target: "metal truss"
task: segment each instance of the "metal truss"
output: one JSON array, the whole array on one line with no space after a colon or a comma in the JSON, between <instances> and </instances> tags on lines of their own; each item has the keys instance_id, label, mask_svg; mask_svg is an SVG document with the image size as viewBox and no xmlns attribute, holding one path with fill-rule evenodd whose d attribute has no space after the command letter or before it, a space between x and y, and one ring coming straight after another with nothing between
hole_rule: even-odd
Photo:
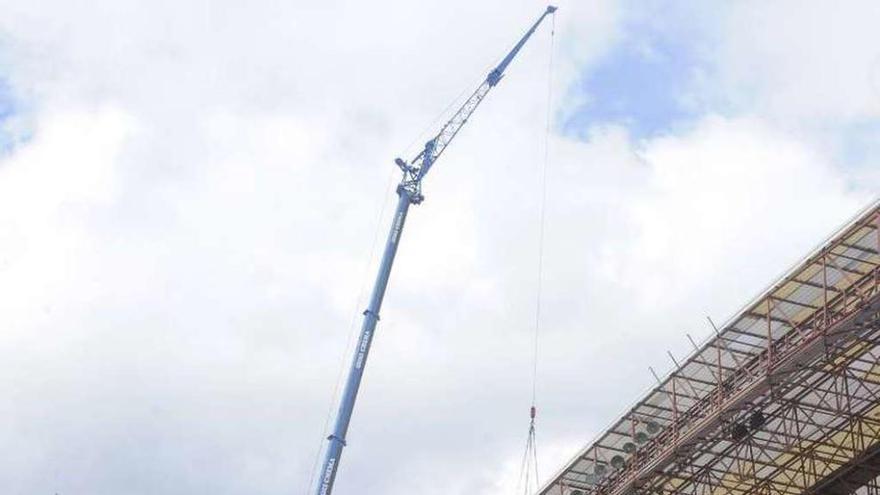
<instances>
[{"instance_id":1,"label":"metal truss","mask_svg":"<svg viewBox=\"0 0 880 495\"><path fill-rule=\"evenodd\" d=\"M663 381L594 442L581 451L539 493L545 495L687 494L691 495L800 494L804 493L831 494L858 493L880 495L880 314L880 205L875 203L730 320Z\"/></svg>"}]
</instances>

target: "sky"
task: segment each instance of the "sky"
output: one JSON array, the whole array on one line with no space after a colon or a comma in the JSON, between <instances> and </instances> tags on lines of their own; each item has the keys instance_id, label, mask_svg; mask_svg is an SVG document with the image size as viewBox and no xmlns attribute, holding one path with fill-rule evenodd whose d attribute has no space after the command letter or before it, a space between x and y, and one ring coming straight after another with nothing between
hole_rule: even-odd
<instances>
[{"instance_id":1,"label":"sky","mask_svg":"<svg viewBox=\"0 0 880 495\"><path fill-rule=\"evenodd\" d=\"M393 206L396 156L411 157L443 119L448 104L475 86L545 7L536 1L163 1L97 0L90 2L0 0L0 352L1 372L0 484L8 494L306 494L341 374L347 362ZM559 2L551 66L550 25L542 26L425 180L425 201L410 212L339 473L336 493L507 494L513 492L526 439L530 403L548 81L551 88L537 384L539 470L546 479L653 384L649 366L662 375L672 369L667 350L682 358L711 331L705 316L723 322L877 196L880 189L880 5L871 1L698 2L583 0Z\"/></svg>"}]
</instances>

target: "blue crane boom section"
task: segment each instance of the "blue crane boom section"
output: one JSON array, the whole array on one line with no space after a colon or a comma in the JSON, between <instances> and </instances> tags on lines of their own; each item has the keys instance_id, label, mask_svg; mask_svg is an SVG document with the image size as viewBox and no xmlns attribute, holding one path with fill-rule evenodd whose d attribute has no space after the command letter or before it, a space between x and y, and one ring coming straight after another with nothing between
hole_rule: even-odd
<instances>
[{"instance_id":1,"label":"blue crane boom section","mask_svg":"<svg viewBox=\"0 0 880 495\"><path fill-rule=\"evenodd\" d=\"M379 318L379 313L385 294L394 260L410 205L422 203L423 197L421 190L421 182L442 153L451 142L489 92L502 78L506 69L545 18L556 11L556 7L548 6L544 12L497 66L490 71L485 80L469 97L433 138L428 141L422 151L409 162L397 157L395 162L402 170L403 176L397 188L398 200L397 205L379 269L367 308L363 313L364 317L359 339L356 347L343 393L341 397L332 433L329 437L324 459L316 488L317 495L329 495L332 491L351 418L374 334Z\"/></svg>"}]
</instances>

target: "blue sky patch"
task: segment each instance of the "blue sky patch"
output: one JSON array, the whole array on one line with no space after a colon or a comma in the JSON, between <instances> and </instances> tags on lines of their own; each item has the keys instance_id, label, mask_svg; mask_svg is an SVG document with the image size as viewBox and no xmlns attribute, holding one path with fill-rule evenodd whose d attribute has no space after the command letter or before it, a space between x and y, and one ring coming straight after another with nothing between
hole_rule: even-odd
<instances>
[{"instance_id":1,"label":"blue sky patch","mask_svg":"<svg viewBox=\"0 0 880 495\"><path fill-rule=\"evenodd\" d=\"M570 112L563 124L563 132L582 136L594 125L613 124L624 125L635 139L648 138L666 132L700 115L704 111L697 101L687 99L693 88L694 77L708 69L693 47L705 44L705 40L693 39L695 34L686 34L686 30L660 29L650 19L628 23L620 43L595 64L587 68L571 91L582 104Z\"/></svg>"},{"instance_id":2,"label":"blue sky patch","mask_svg":"<svg viewBox=\"0 0 880 495\"><path fill-rule=\"evenodd\" d=\"M4 120L13 114L13 104L11 91L5 80L0 79L0 121Z\"/></svg>"},{"instance_id":3,"label":"blue sky patch","mask_svg":"<svg viewBox=\"0 0 880 495\"><path fill-rule=\"evenodd\" d=\"M840 131L839 143L836 151L838 158L841 162L857 168L862 167L876 167L876 162L880 155L880 119L870 119L857 121L843 125Z\"/></svg>"},{"instance_id":4,"label":"blue sky patch","mask_svg":"<svg viewBox=\"0 0 880 495\"><path fill-rule=\"evenodd\" d=\"M0 77L0 155L7 153L12 149L15 143L14 137L8 132L4 131L4 124L14 115L16 110L15 101L10 86L6 80Z\"/></svg>"}]
</instances>

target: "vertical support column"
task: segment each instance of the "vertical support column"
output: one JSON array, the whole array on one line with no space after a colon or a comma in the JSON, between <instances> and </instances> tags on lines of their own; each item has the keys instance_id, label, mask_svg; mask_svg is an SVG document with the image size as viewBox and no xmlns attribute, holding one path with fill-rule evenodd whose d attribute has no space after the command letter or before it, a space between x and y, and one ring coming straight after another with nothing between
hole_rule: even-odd
<instances>
[{"instance_id":1,"label":"vertical support column","mask_svg":"<svg viewBox=\"0 0 880 495\"><path fill-rule=\"evenodd\" d=\"M874 225L876 236L876 241L875 248L880 255L880 209L875 214L874 221Z\"/></svg>"},{"instance_id":2,"label":"vertical support column","mask_svg":"<svg viewBox=\"0 0 880 495\"><path fill-rule=\"evenodd\" d=\"M823 320L824 324L823 333L827 329L829 325L828 302L827 272L827 263L825 254L823 252L822 259L822 274L823 296Z\"/></svg>"},{"instance_id":3,"label":"vertical support column","mask_svg":"<svg viewBox=\"0 0 880 495\"><path fill-rule=\"evenodd\" d=\"M676 373L673 373L671 377L672 391L673 422L673 444L677 443L678 437L678 411L677 402L676 379Z\"/></svg>"},{"instance_id":4,"label":"vertical support column","mask_svg":"<svg viewBox=\"0 0 880 495\"><path fill-rule=\"evenodd\" d=\"M630 436L631 440L635 443L636 431L636 425L637 421L634 417L630 417ZM640 449L638 448L638 444L636 444L636 449L632 456L633 463L637 462L639 455Z\"/></svg>"},{"instance_id":5,"label":"vertical support column","mask_svg":"<svg viewBox=\"0 0 880 495\"><path fill-rule=\"evenodd\" d=\"M880 255L880 213L878 213L875 218L875 224L876 242L875 249L879 257ZM875 275L874 282L874 290L877 291L880 287L880 267L875 267L874 271Z\"/></svg>"},{"instance_id":6,"label":"vertical support column","mask_svg":"<svg viewBox=\"0 0 880 495\"><path fill-rule=\"evenodd\" d=\"M722 356L720 346L716 344L717 366L717 398L718 408L720 409L724 399L723 373L722 360Z\"/></svg>"},{"instance_id":7,"label":"vertical support column","mask_svg":"<svg viewBox=\"0 0 880 495\"><path fill-rule=\"evenodd\" d=\"M767 368L766 372L769 377L771 372L773 361L773 349L772 326L772 316L771 318L772 305L769 296L766 300L766 309L767 313L766 318L767 342Z\"/></svg>"}]
</instances>

